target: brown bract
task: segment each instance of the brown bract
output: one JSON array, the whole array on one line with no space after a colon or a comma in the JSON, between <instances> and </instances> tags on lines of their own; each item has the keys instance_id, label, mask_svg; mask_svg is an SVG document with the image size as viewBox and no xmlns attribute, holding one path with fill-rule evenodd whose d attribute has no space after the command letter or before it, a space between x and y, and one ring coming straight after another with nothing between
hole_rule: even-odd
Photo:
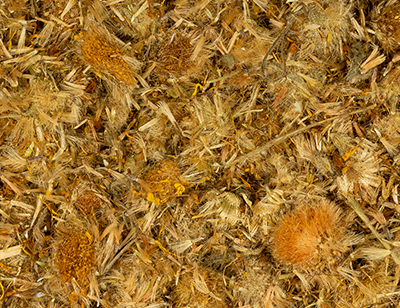
<instances>
[{"instance_id":1,"label":"brown bract","mask_svg":"<svg viewBox=\"0 0 400 308\"><path fill-rule=\"evenodd\" d=\"M62 240L58 244L57 259L59 272L65 282L70 282L74 277L81 286L86 286L90 283L87 276L95 261L95 251L90 234L87 232L83 234L70 230L68 230L66 234L63 235Z\"/></svg>"},{"instance_id":2,"label":"brown bract","mask_svg":"<svg viewBox=\"0 0 400 308\"><path fill-rule=\"evenodd\" d=\"M131 86L137 83L136 82L132 70L127 61L123 58L125 54L121 47L120 47L109 38L102 34L94 31L90 31L86 32L83 32L78 36L81 44L82 54L85 61L93 67L97 71L111 75L119 81L127 85Z\"/></svg>"},{"instance_id":3,"label":"brown bract","mask_svg":"<svg viewBox=\"0 0 400 308\"><path fill-rule=\"evenodd\" d=\"M345 239L345 235L346 227L342 212L338 206L328 201L321 201L319 202L312 202L299 207L294 210L280 221L273 234L272 242L273 248L273 256L284 264L300 266L303 270L311 270L315 269L319 262L326 262L336 254L342 250L340 245Z\"/></svg>"}]
</instances>

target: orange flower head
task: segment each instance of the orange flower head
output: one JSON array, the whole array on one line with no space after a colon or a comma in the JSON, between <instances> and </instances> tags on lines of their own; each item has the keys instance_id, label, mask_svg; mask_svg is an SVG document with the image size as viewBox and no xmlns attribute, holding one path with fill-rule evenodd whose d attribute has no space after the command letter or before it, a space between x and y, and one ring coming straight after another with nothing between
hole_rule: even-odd
<instances>
[{"instance_id":1,"label":"orange flower head","mask_svg":"<svg viewBox=\"0 0 400 308\"><path fill-rule=\"evenodd\" d=\"M58 245L57 257L59 273L65 282L70 282L72 278L75 278L80 285L85 287L89 285L88 274L95 263L95 249L92 243L92 239L89 233L82 234L71 230L68 230Z\"/></svg>"},{"instance_id":2,"label":"orange flower head","mask_svg":"<svg viewBox=\"0 0 400 308\"><path fill-rule=\"evenodd\" d=\"M295 265L307 271L315 269L330 262L334 257L347 250L345 243L347 238L346 233L346 223L341 210L338 206L331 202L323 200L318 202L312 202L299 207L281 219L273 233L272 240L273 254L276 259L285 264L290 265Z\"/></svg>"},{"instance_id":3,"label":"orange flower head","mask_svg":"<svg viewBox=\"0 0 400 308\"><path fill-rule=\"evenodd\" d=\"M125 55L124 50L104 34L99 32L90 30L91 31L83 32L77 37L81 44L82 53L84 60L100 73L105 73L111 75L118 81L129 86L132 86L136 84L136 80L131 67L124 57Z\"/></svg>"}]
</instances>

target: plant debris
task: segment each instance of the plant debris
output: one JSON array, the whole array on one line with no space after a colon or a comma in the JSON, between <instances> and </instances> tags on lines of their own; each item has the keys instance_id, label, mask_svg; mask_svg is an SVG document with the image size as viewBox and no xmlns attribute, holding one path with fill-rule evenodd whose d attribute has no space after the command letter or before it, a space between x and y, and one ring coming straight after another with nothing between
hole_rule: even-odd
<instances>
[{"instance_id":1,"label":"plant debris","mask_svg":"<svg viewBox=\"0 0 400 308\"><path fill-rule=\"evenodd\" d=\"M400 299L400 203L399 196L400 174L400 7L397 0L228 0L4 0L0 2L0 307L73 307L137 307L215 307L395 307Z\"/></svg>"}]
</instances>

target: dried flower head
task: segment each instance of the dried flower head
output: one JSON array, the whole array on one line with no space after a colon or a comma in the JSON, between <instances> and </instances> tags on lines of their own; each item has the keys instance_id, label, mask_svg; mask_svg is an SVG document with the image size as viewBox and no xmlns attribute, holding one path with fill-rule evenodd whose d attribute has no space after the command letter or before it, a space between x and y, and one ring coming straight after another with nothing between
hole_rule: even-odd
<instances>
[{"instance_id":1,"label":"dried flower head","mask_svg":"<svg viewBox=\"0 0 400 308\"><path fill-rule=\"evenodd\" d=\"M109 74L123 84L130 86L136 85L136 80L131 66L126 59L125 53L121 46L108 34L98 29L92 29L85 32L81 32L78 37L81 47L83 59L96 70L101 73Z\"/></svg>"},{"instance_id":2,"label":"dried flower head","mask_svg":"<svg viewBox=\"0 0 400 308\"><path fill-rule=\"evenodd\" d=\"M179 33L174 32L167 42L164 43L158 54L158 58L162 68L168 72L181 74L183 72L187 70L191 63L190 59L192 52L192 47L189 38L184 36L178 32Z\"/></svg>"},{"instance_id":3,"label":"dried flower head","mask_svg":"<svg viewBox=\"0 0 400 308\"><path fill-rule=\"evenodd\" d=\"M346 283L340 284L337 293L341 295L338 296L337 307L391 307L388 303L396 301L395 296L396 296L392 291L392 286L397 283L394 278L393 272L388 269L387 262L389 253L381 249L373 247L366 248L369 251L364 251L363 262L360 266L360 271L355 271L352 269L341 268L340 271L344 278L345 277ZM375 261L366 261L372 257ZM362 271L363 275L357 275L357 273L361 273ZM353 304L350 306L347 304L349 303ZM367 246L371 245L370 241Z\"/></svg>"},{"instance_id":4,"label":"dried flower head","mask_svg":"<svg viewBox=\"0 0 400 308\"><path fill-rule=\"evenodd\" d=\"M376 203L377 191L373 188L378 188L381 184L382 181L378 174L379 168L379 159L371 152L364 148L362 148L357 150L350 158L346 160L346 154L342 157L345 157L345 165L342 169L343 176L337 177L336 181L339 189L345 197L349 193L359 193L363 200L371 204Z\"/></svg>"},{"instance_id":5,"label":"dried flower head","mask_svg":"<svg viewBox=\"0 0 400 308\"><path fill-rule=\"evenodd\" d=\"M313 53L323 57L334 54L337 56L341 56L341 50L343 43L348 40L349 33L352 5L345 1L338 1L334 2L330 1L329 1L322 6L317 6L308 15L308 19L304 23L304 28L302 31L305 37L303 41L303 46L307 48L308 51L313 51ZM326 38L328 39L321 39L321 37Z\"/></svg>"},{"instance_id":6,"label":"dried flower head","mask_svg":"<svg viewBox=\"0 0 400 308\"><path fill-rule=\"evenodd\" d=\"M394 5L386 6L380 13L378 9L377 12L378 17L373 21L372 26L376 33L376 37L381 44L382 48L387 52L391 52L399 48L400 44L400 7L399 3Z\"/></svg>"},{"instance_id":7,"label":"dried flower head","mask_svg":"<svg viewBox=\"0 0 400 308\"><path fill-rule=\"evenodd\" d=\"M281 219L273 233L272 240L272 247L274 257L281 262L288 265L294 265L307 272L314 272L327 266L335 257L348 250L346 243L347 238L346 231L346 222L340 208L332 202L326 200L322 200L317 202L313 201L298 207Z\"/></svg>"},{"instance_id":8,"label":"dried flower head","mask_svg":"<svg viewBox=\"0 0 400 308\"><path fill-rule=\"evenodd\" d=\"M288 299L283 288L274 282L276 279L276 269L273 263L269 259L262 255L245 257L246 267L239 270L235 280L232 292L235 297L240 298L245 306L242 307L288 307Z\"/></svg>"},{"instance_id":9,"label":"dried flower head","mask_svg":"<svg viewBox=\"0 0 400 308\"><path fill-rule=\"evenodd\" d=\"M168 201L174 196L180 196L185 191L185 187L180 178L181 174L177 162L167 159L156 164L153 168L148 171L143 180L137 180L143 187L147 194L146 199L153 202L158 205L163 204Z\"/></svg>"},{"instance_id":10,"label":"dried flower head","mask_svg":"<svg viewBox=\"0 0 400 308\"><path fill-rule=\"evenodd\" d=\"M312 134L309 139L303 135L294 138L298 152L297 157L307 160L313 163L317 169L320 173L325 175L332 172L332 167L330 161L326 152L326 141L322 138L320 134Z\"/></svg>"},{"instance_id":11,"label":"dried flower head","mask_svg":"<svg viewBox=\"0 0 400 308\"><path fill-rule=\"evenodd\" d=\"M56 255L59 273L65 282L70 282L73 277L80 285L84 287L88 286L89 282L88 276L90 269L95 265L95 248L93 244L91 235L87 232L83 234L72 230L66 230L57 246L57 253Z\"/></svg>"},{"instance_id":12,"label":"dried flower head","mask_svg":"<svg viewBox=\"0 0 400 308\"><path fill-rule=\"evenodd\" d=\"M213 189L205 195L205 200L207 200L201 209L199 216L206 216L214 214L218 214L221 219L221 224L219 224L219 228L223 228L230 225L234 225L238 222L243 220L241 216L240 207L243 203L243 200L233 192L226 192L220 193L217 189Z\"/></svg>"},{"instance_id":13,"label":"dried flower head","mask_svg":"<svg viewBox=\"0 0 400 308\"><path fill-rule=\"evenodd\" d=\"M210 308L219 308L226 307L223 282L221 277L217 274L208 270L200 270L195 268L193 273L187 273L181 276L177 284L173 293L174 301L177 307Z\"/></svg>"},{"instance_id":14,"label":"dried flower head","mask_svg":"<svg viewBox=\"0 0 400 308\"><path fill-rule=\"evenodd\" d=\"M390 115L378 120L374 123L375 125L375 130L381 142L384 146L390 155L395 156L399 151L398 146L400 143L400 114L397 113Z\"/></svg>"},{"instance_id":15,"label":"dried flower head","mask_svg":"<svg viewBox=\"0 0 400 308\"><path fill-rule=\"evenodd\" d=\"M92 215L103 206L104 202L100 197L99 195L94 192L90 190L85 190L78 195L76 200L74 204L78 211L79 211L83 214L88 215Z\"/></svg>"}]
</instances>

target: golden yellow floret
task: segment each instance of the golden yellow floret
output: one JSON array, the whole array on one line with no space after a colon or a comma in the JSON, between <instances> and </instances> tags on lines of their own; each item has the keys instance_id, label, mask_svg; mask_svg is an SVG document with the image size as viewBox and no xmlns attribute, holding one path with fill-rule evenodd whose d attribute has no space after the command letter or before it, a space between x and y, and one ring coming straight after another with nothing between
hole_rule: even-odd
<instances>
[{"instance_id":1,"label":"golden yellow floret","mask_svg":"<svg viewBox=\"0 0 400 308\"><path fill-rule=\"evenodd\" d=\"M128 63L124 58L125 54L121 47L120 47L109 38L102 34L92 31L86 31L88 32L83 32L77 37L81 45L82 55L85 61L93 67L97 71L111 75L119 81L131 86L136 83L132 69Z\"/></svg>"},{"instance_id":2,"label":"golden yellow floret","mask_svg":"<svg viewBox=\"0 0 400 308\"><path fill-rule=\"evenodd\" d=\"M93 246L92 239L89 233L82 234L69 230L63 237L61 241L58 245L57 259L59 272L62 278L66 282L70 282L74 277L81 286L85 286L89 285L88 273L95 263L95 247Z\"/></svg>"},{"instance_id":3,"label":"golden yellow floret","mask_svg":"<svg viewBox=\"0 0 400 308\"><path fill-rule=\"evenodd\" d=\"M147 195L147 200L153 202L158 205L160 205L166 202L175 195L180 196L185 190L185 186L181 182L180 177L181 173L180 173L178 165L174 161L170 160L164 160L158 164L146 174L144 181L146 185Z\"/></svg>"}]
</instances>

